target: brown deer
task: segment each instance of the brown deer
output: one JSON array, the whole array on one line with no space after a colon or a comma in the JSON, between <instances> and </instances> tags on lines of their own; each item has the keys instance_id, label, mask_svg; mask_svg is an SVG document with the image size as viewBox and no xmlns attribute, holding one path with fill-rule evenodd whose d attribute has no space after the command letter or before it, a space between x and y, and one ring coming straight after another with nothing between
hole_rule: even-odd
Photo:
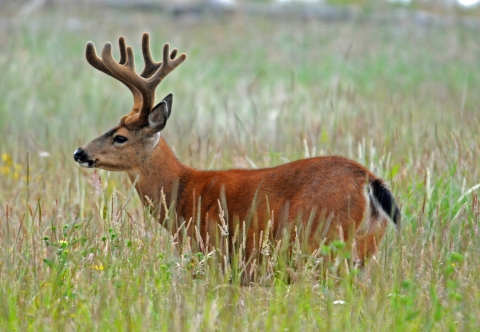
<instances>
[{"instance_id":1,"label":"brown deer","mask_svg":"<svg viewBox=\"0 0 480 332\"><path fill-rule=\"evenodd\" d=\"M360 164L340 156L318 157L295 161L276 167L251 170L238 169L213 171L197 170L181 163L160 134L171 114L173 97L171 93L154 107L156 86L187 58L185 53L177 57L177 49L169 51L169 44L164 45L162 62L155 62L151 56L148 33L144 33L142 41L142 52L146 66L140 75L135 72L133 49L126 46L124 37L119 38L121 59L118 63L112 58L110 42L104 45L101 58L97 57L93 42L86 44L86 59L92 66L124 83L133 94L134 106L130 113L122 117L118 125L74 152L74 159L80 166L91 168L95 167L112 171L125 171L134 185L143 202L161 222L167 219L166 209L162 207L162 194L164 200L171 203L175 221L171 231L177 231L178 225L190 225L186 231L192 237L198 230L203 240L218 236L221 209L225 209L227 214L227 232L230 242L237 227L246 221L245 253L247 258L255 254L255 240L273 218L273 236L279 239L285 232L293 234L297 225L309 230L304 240L312 249L339 237L351 245L354 265L363 266L365 259L374 255L385 232L388 221L392 221L399 229L401 216L392 194L382 181ZM186 224L191 219L194 223Z\"/></svg>"}]
</instances>

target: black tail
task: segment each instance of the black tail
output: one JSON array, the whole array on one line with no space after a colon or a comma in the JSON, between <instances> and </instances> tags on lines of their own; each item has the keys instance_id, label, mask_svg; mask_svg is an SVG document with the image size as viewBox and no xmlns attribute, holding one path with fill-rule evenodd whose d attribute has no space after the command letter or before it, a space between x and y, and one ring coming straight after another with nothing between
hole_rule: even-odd
<instances>
[{"instance_id":1,"label":"black tail","mask_svg":"<svg viewBox=\"0 0 480 332\"><path fill-rule=\"evenodd\" d=\"M391 192L379 178L370 182L371 191L370 193L377 204L376 204L375 208L381 208L390 218L399 230L401 223L401 214L399 209Z\"/></svg>"}]
</instances>

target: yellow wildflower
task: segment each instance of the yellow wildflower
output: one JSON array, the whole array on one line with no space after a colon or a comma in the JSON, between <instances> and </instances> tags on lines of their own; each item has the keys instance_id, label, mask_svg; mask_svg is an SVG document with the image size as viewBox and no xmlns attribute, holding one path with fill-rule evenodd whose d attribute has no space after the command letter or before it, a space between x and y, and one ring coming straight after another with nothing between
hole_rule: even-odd
<instances>
[{"instance_id":1,"label":"yellow wildflower","mask_svg":"<svg viewBox=\"0 0 480 332\"><path fill-rule=\"evenodd\" d=\"M0 173L4 175L8 175L10 172L10 168L7 166L0 166Z\"/></svg>"},{"instance_id":2,"label":"yellow wildflower","mask_svg":"<svg viewBox=\"0 0 480 332\"><path fill-rule=\"evenodd\" d=\"M13 162L11 156L9 154L5 153L3 153L2 156L2 160L5 164L7 166L12 166Z\"/></svg>"},{"instance_id":3,"label":"yellow wildflower","mask_svg":"<svg viewBox=\"0 0 480 332\"><path fill-rule=\"evenodd\" d=\"M20 179L21 175L22 165L18 164L14 164L11 155L7 154L8 153L3 153L1 157L2 161L0 164L0 175L4 175L9 176L13 179L16 180Z\"/></svg>"}]
</instances>

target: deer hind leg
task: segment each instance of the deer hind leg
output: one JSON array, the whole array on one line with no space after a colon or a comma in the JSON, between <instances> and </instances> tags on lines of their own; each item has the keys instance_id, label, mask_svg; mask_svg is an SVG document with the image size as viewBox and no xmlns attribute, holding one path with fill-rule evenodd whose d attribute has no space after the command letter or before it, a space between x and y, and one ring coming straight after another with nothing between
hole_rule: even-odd
<instances>
[{"instance_id":1,"label":"deer hind leg","mask_svg":"<svg viewBox=\"0 0 480 332\"><path fill-rule=\"evenodd\" d=\"M381 241L385 233L386 225L386 221L382 218L379 220L373 220L377 224L374 230L366 234L357 235L354 240L353 249L353 260L354 266L358 268L362 268L366 260L372 257L377 251Z\"/></svg>"}]
</instances>

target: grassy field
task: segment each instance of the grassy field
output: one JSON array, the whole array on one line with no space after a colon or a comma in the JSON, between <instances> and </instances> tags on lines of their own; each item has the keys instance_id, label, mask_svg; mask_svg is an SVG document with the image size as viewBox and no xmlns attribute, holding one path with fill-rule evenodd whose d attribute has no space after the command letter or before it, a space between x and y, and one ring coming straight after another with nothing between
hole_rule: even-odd
<instances>
[{"instance_id":1,"label":"grassy field","mask_svg":"<svg viewBox=\"0 0 480 332\"><path fill-rule=\"evenodd\" d=\"M480 253L478 185L480 181L480 50L479 31L458 27L450 21L443 26L421 26L410 23L331 22L268 20L257 17L168 17L160 13L132 12L93 8L68 8L40 11L27 18L13 19L13 12L3 11L0 20L0 156L0 331L93 331L127 330L198 331L259 330L272 331L377 331L478 330L480 321ZM142 31L151 32L154 56L158 57L164 41L189 54L187 60L158 87L157 98L174 92L173 113L163 134L182 162L198 168L211 169L272 166L307 156L339 154L361 162L389 183L403 212L403 227L398 237L390 226L378 254L358 276L355 271L319 282L308 268L298 272L298 282L288 286L279 281L270 286L241 287L237 282L229 282L234 269L224 268L223 257L216 253L176 252L173 238L145 213L125 174L98 171L101 186L91 170L80 169L72 159L73 151L116 124L132 105L131 95L124 86L89 66L84 58L84 44L91 39L98 48L124 34L137 53L138 69L142 66L139 50Z\"/></svg>"}]
</instances>

